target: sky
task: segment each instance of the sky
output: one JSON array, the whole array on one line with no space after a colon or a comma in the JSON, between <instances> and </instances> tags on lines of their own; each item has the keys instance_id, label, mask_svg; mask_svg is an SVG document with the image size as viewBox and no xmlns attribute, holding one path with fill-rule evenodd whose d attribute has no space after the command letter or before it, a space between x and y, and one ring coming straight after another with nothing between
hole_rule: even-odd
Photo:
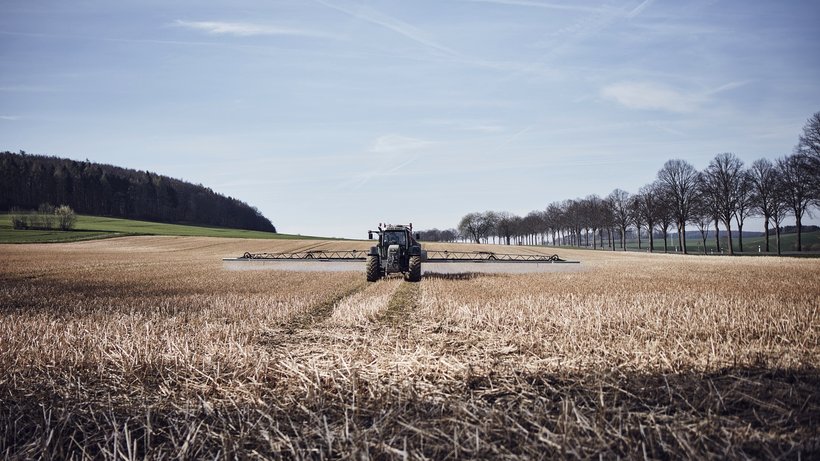
<instances>
[{"instance_id":1,"label":"sky","mask_svg":"<svg viewBox=\"0 0 820 461\"><path fill-rule=\"evenodd\" d=\"M820 109L820 2L621 0L592 1L508 0L363 1L349 0L189 1L36 1L0 0L0 149L59 156L145 170L201 184L257 207L283 233L361 238L380 222L413 223L416 229L455 227L467 212L493 210L525 214L559 200L610 193L616 187L632 192L653 181L666 159L683 158L702 170L717 153L733 152L748 164L761 157L773 159L791 153L807 118Z\"/></svg>"}]
</instances>

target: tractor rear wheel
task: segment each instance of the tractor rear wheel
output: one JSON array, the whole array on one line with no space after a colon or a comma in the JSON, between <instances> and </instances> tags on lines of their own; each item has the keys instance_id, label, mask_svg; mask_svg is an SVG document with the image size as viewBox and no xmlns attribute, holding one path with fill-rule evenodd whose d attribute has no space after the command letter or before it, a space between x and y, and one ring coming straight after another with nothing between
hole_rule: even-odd
<instances>
[{"instance_id":1,"label":"tractor rear wheel","mask_svg":"<svg viewBox=\"0 0 820 461\"><path fill-rule=\"evenodd\" d=\"M379 256L372 255L368 256L367 263L367 282L374 282L378 281L381 276L380 260Z\"/></svg>"},{"instance_id":2,"label":"tractor rear wheel","mask_svg":"<svg viewBox=\"0 0 820 461\"><path fill-rule=\"evenodd\" d=\"M413 282L419 282L421 279L421 258L418 256L411 256L409 262L408 281Z\"/></svg>"}]
</instances>

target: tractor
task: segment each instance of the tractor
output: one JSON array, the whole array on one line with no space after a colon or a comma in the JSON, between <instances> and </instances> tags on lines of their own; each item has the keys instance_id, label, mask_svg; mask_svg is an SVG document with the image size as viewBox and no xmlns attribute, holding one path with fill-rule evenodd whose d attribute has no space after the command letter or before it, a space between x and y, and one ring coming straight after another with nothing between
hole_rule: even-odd
<instances>
[{"instance_id":1,"label":"tractor","mask_svg":"<svg viewBox=\"0 0 820 461\"><path fill-rule=\"evenodd\" d=\"M420 236L412 233L412 224L406 225L396 225L380 224L377 230L368 230L368 238L372 241L375 233L378 237L378 245L372 246L367 256L366 277L368 282L374 282L389 274L396 273L402 273L409 282L417 282L421 280L421 263L426 257L426 251L422 250L421 245L417 240Z\"/></svg>"}]
</instances>

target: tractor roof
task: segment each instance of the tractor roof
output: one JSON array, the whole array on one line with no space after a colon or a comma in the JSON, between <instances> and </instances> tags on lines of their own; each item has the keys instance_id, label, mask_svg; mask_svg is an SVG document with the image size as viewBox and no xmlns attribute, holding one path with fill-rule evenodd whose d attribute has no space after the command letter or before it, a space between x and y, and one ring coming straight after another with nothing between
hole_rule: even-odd
<instances>
[{"instance_id":1,"label":"tractor roof","mask_svg":"<svg viewBox=\"0 0 820 461\"><path fill-rule=\"evenodd\" d=\"M384 229L384 230L388 231L409 230L410 228L409 226L403 225L386 225Z\"/></svg>"}]
</instances>

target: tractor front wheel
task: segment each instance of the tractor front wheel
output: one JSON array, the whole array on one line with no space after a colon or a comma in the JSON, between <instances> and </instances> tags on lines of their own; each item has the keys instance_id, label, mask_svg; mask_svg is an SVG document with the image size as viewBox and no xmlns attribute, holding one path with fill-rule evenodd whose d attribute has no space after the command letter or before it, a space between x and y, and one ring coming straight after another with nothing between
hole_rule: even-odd
<instances>
[{"instance_id":1,"label":"tractor front wheel","mask_svg":"<svg viewBox=\"0 0 820 461\"><path fill-rule=\"evenodd\" d=\"M419 282L421 279L421 258L418 256L411 256L409 262L408 281L413 282Z\"/></svg>"},{"instance_id":2,"label":"tractor front wheel","mask_svg":"<svg viewBox=\"0 0 820 461\"><path fill-rule=\"evenodd\" d=\"M380 260L379 256L372 255L368 256L367 265L367 282L374 282L378 281L381 276Z\"/></svg>"}]
</instances>

